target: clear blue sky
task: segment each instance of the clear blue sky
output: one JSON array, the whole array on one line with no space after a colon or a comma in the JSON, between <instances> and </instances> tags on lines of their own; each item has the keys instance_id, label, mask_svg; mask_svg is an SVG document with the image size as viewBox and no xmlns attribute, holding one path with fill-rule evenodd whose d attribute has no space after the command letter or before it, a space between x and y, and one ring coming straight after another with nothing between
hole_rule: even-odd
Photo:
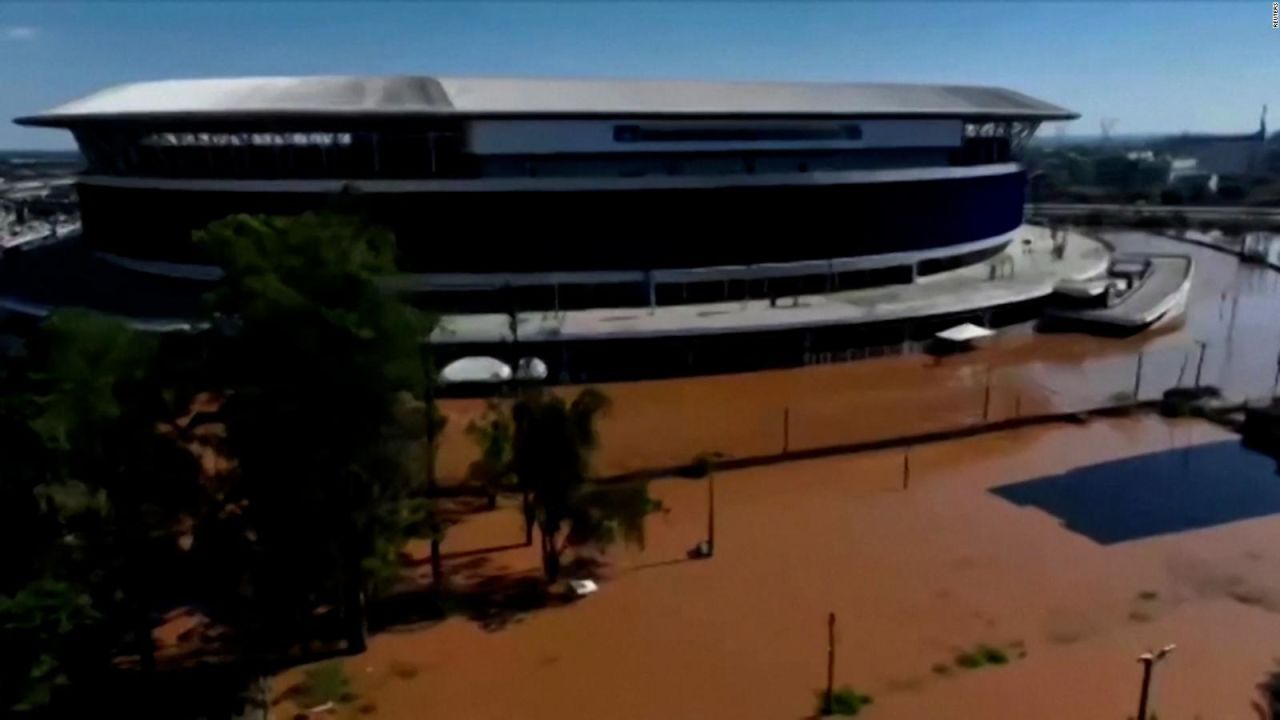
<instances>
[{"instance_id":1,"label":"clear blue sky","mask_svg":"<svg viewBox=\"0 0 1280 720\"><path fill-rule=\"evenodd\" d=\"M58 131L17 129L7 119L47 108L109 85L145 79L285 74L500 74L732 79L953 82L1004 85L1074 109L1085 115L1067 131L1073 134L1096 134L1100 117L1118 117L1116 132L1243 131L1255 129L1261 104L1272 100L1280 128L1280 30L1270 29L1270 0L1117 3L1103 2L810 2L805 0L624 3L608 0L496 3L474 2L253 3L205 2L0 2L0 148L69 148L70 139Z\"/></svg>"}]
</instances>

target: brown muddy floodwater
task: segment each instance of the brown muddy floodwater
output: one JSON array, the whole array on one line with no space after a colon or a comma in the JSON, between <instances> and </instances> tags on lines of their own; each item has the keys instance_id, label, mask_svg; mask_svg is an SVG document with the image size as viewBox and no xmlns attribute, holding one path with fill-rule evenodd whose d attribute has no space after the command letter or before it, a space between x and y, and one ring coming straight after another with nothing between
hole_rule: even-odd
<instances>
[{"instance_id":1,"label":"brown muddy floodwater","mask_svg":"<svg viewBox=\"0 0 1280 720\"><path fill-rule=\"evenodd\" d=\"M1139 353L1144 354L1139 396L1152 399L1174 384L1192 384L1200 357L1198 341L1205 343L1201 382L1220 385L1228 395L1242 398L1266 394L1275 384L1280 353L1280 272L1240 263L1235 257L1197 246L1138 232L1116 232L1104 236L1121 251L1179 252L1193 255L1196 265L1190 302L1183 322L1126 339L1100 338L1079 334L1039 335L1015 331L980 350L940 361L924 355L907 355L804 368L691 378L600 385L613 400L613 413L602 423L603 446L596 465L603 475L686 463L699 453L716 451L735 457L878 440L963 427L980 421L1095 408L1134 390ZM477 452L464 433L468 421L484 409L482 400L461 400L442 403L450 420L441 454L441 475L458 478Z\"/></svg>"},{"instance_id":2,"label":"brown muddy floodwater","mask_svg":"<svg viewBox=\"0 0 1280 720\"><path fill-rule=\"evenodd\" d=\"M360 700L338 709L339 717L508 719L799 718L810 716L825 673L825 618L838 614L837 679L875 697L868 718L1115 718L1134 715L1140 674L1137 653L1172 642L1179 648L1157 671L1153 708L1163 718L1266 718L1259 687L1280 657L1280 484L1272 461L1239 449L1235 437L1207 423L1138 417L1028 428L926 445L721 473L717 481L717 555L707 562L684 559L706 530L706 483L665 479L650 486L667 508L649 520L647 548L610 551L599 593L571 605L393 628L374 637L367 653L344 661ZM1190 253L1198 265L1185 322L1128 339L1013 333L974 353L942 360L911 355L783 371L605 385L615 407L604 425L599 470L608 473L679 464L709 449L740 456L896 437L1021 415L1087 409L1134 388L1139 352L1143 358L1139 395L1150 398L1177 382L1192 383L1204 341L1203 379L1238 397L1261 395L1273 386L1280 347L1280 275L1209 250L1137 233L1107 235L1118 249ZM522 541L519 516L511 506L467 517L445 540L450 575L457 584L535 576L538 558L528 547L476 553ZM462 431L483 403L451 400L442 474L457 478L475 453ZM1001 649L1010 659L1006 665L964 670L955 657L982 644ZM278 679L281 691L300 677L296 669ZM903 489L904 455L909 458L910 487Z\"/></svg>"},{"instance_id":3,"label":"brown muddy floodwater","mask_svg":"<svg viewBox=\"0 0 1280 720\"><path fill-rule=\"evenodd\" d=\"M1234 438L1206 423L1142 417L1017 430L913 448L910 487L901 489L902 451L886 451L722 473L717 480L717 554L711 561L685 561L684 552L704 536L706 483L677 479L652 484L668 511L650 519L647 549L613 551L599 593L570 606L514 613L493 627L466 618L384 632L346 666L361 699L340 714L384 718L615 718L805 718L825 675L825 614L838 614L837 679L875 697L867 718L1123 718L1133 715L1140 672L1134 657L1146 648L1177 642L1178 651L1158 669L1154 707L1162 718L1253 718L1252 706L1280 648L1280 493L1272 461L1240 450ZM517 542L521 531L511 509L473 517L447 538L449 552ZM456 580L537 572L535 556L524 548L450 560ZM956 655L981 644L1002 648L1009 664L968 670L956 666ZM279 690L296 680L296 671L280 679ZM1221 489L1228 500L1205 502Z\"/></svg>"}]
</instances>

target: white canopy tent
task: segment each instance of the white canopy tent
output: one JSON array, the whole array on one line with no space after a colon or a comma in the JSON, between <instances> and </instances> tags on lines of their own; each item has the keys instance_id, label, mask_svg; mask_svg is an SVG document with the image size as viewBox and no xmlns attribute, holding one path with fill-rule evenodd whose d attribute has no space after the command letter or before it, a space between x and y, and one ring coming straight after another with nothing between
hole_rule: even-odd
<instances>
[{"instance_id":1,"label":"white canopy tent","mask_svg":"<svg viewBox=\"0 0 1280 720\"><path fill-rule=\"evenodd\" d=\"M934 337L938 339L953 343L968 343L987 338L996 334L993 330L970 323L965 323L936 333Z\"/></svg>"},{"instance_id":2,"label":"white canopy tent","mask_svg":"<svg viewBox=\"0 0 1280 720\"><path fill-rule=\"evenodd\" d=\"M526 381L540 381L545 380L548 374L548 368L545 362L537 357L523 357L518 360L515 369L514 375L517 380Z\"/></svg>"},{"instance_id":3,"label":"white canopy tent","mask_svg":"<svg viewBox=\"0 0 1280 720\"><path fill-rule=\"evenodd\" d=\"M492 357L477 356L460 358L446 365L439 374L439 382L444 385L448 385L464 383L499 383L511 380L513 376L512 368L504 362Z\"/></svg>"}]
</instances>

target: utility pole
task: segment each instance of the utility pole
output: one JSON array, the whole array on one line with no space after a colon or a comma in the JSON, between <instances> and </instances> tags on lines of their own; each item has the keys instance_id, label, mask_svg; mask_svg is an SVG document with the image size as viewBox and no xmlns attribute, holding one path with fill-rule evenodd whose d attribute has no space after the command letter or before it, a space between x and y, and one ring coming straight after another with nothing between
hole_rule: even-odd
<instances>
[{"instance_id":1,"label":"utility pole","mask_svg":"<svg viewBox=\"0 0 1280 720\"><path fill-rule=\"evenodd\" d=\"M1280 387L1280 353L1278 353L1276 360L1276 374L1271 393L1274 397Z\"/></svg>"},{"instance_id":2,"label":"utility pole","mask_svg":"<svg viewBox=\"0 0 1280 720\"><path fill-rule=\"evenodd\" d=\"M1195 378L1195 387L1198 389L1201 383L1201 378L1205 354L1206 348L1206 342L1199 340L1194 341L1199 345L1200 349Z\"/></svg>"},{"instance_id":3,"label":"utility pole","mask_svg":"<svg viewBox=\"0 0 1280 720\"><path fill-rule=\"evenodd\" d=\"M988 364L986 375L986 381L984 393L983 420L984 423L988 421L989 417L990 402L991 396L991 369Z\"/></svg>"},{"instance_id":4,"label":"utility pole","mask_svg":"<svg viewBox=\"0 0 1280 720\"><path fill-rule=\"evenodd\" d=\"M828 641L827 664L827 679L823 705L823 715L831 714L833 707L834 683L835 645L835 633L836 617L834 612L829 612L828 619Z\"/></svg>"},{"instance_id":5,"label":"utility pole","mask_svg":"<svg viewBox=\"0 0 1280 720\"><path fill-rule=\"evenodd\" d=\"M714 554L715 540L715 473L713 468L708 476L708 514L707 547L705 557L710 557Z\"/></svg>"},{"instance_id":6,"label":"utility pole","mask_svg":"<svg viewBox=\"0 0 1280 720\"><path fill-rule=\"evenodd\" d=\"M1144 356L1144 352L1140 351L1138 355L1133 390L1133 402L1136 404L1139 400L1140 385L1142 373Z\"/></svg>"},{"instance_id":7,"label":"utility pole","mask_svg":"<svg viewBox=\"0 0 1280 720\"><path fill-rule=\"evenodd\" d=\"M1149 651L1140 655L1137 659L1143 666L1143 675L1138 709L1137 720L1148 720L1147 710L1150 684L1154 666L1162 660L1176 648L1175 644L1170 644L1155 652Z\"/></svg>"}]
</instances>

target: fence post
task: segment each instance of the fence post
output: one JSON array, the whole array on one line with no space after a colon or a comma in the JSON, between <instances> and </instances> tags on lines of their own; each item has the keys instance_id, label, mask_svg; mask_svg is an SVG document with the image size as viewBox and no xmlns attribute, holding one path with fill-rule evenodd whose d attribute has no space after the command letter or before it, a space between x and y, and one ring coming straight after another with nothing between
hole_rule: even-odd
<instances>
[{"instance_id":1,"label":"fence post","mask_svg":"<svg viewBox=\"0 0 1280 720\"><path fill-rule=\"evenodd\" d=\"M984 393L983 418L984 423L988 422L989 418L989 414L991 394L991 369L988 364L986 376L986 383Z\"/></svg>"},{"instance_id":2,"label":"fence post","mask_svg":"<svg viewBox=\"0 0 1280 720\"><path fill-rule=\"evenodd\" d=\"M828 641L827 664L827 680L823 708L824 714L831 714L833 707L835 648L835 633L836 617L834 612L830 612L828 618Z\"/></svg>"},{"instance_id":3,"label":"fence post","mask_svg":"<svg viewBox=\"0 0 1280 720\"><path fill-rule=\"evenodd\" d=\"M1133 390L1133 401L1135 404L1139 402L1140 385L1143 366L1144 352L1140 351L1138 355Z\"/></svg>"},{"instance_id":4,"label":"fence post","mask_svg":"<svg viewBox=\"0 0 1280 720\"><path fill-rule=\"evenodd\" d=\"M1271 391L1271 395L1274 397L1277 392L1277 388L1280 388L1280 354L1278 352L1276 362L1276 374Z\"/></svg>"},{"instance_id":5,"label":"fence post","mask_svg":"<svg viewBox=\"0 0 1280 720\"><path fill-rule=\"evenodd\" d=\"M1206 348L1207 346L1205 342L1197 340L1196 343L1200 345L1200 350L1195 379L1195 387L1198 389L1201 383L1201 377L1205 354Z\"/></svg>"}]
</instances>

